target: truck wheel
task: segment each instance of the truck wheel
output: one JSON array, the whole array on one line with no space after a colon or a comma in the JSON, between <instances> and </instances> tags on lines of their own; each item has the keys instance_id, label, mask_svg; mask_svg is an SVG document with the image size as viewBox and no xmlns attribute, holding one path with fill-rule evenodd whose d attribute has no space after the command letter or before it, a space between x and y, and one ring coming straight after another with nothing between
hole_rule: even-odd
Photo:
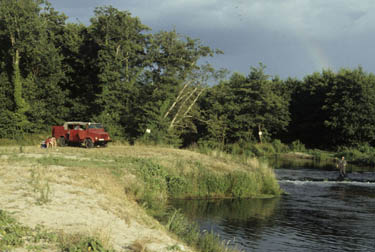
<instances>
[{"instance_id":1,"label":"truck wheel","mask_svg":"<svg viewBox=\"0 0 375 252\"><path fill-rule=\"evenodd\" d=\"M94 145L91 139L85 139L84 144L86 148L93 148L94 146Z\"/></svg>"},{"instance_id":2,"label":"truck wheel","mask_svg":"<svg viewBox=\"0 0 375 252\"><path fill-rule=\"evenodd\" d=\"M66 141L64 137L60 137L59 139L58 137L57 144L62 147L65 146L66 146Z\"/></svg>"}]
</instances>

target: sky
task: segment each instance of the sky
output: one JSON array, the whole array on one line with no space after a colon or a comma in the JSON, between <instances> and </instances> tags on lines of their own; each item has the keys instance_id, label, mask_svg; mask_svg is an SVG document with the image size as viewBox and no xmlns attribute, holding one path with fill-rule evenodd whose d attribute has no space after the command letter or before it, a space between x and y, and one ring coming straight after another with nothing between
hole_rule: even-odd
<instances>
[{"instance_id":1,"label":"sky","mask_svg":"<svg viewBox=\"0 0 375 252\"><path fill-rule=\"evenodd\" d=\"M231 73L236 72L248 75L251 67L258 67L260 62L266 66L266 74L284 79L290 77L300 79L315 72L320 72L324 69L329 69L336 72L341 68L348 68L353 69L360 66L367 72L375 73L375 0L370 0L48 0L56 10L64 13L69 17L68 22L79 22L89 26L95 7L110 5L121 11L129 11L133 17L137 17L154 32L175 30L179 33L200 40L204 45L221 50L225 53L206 60L218 69L227 68Z\"/></svg>"}]
</instances>

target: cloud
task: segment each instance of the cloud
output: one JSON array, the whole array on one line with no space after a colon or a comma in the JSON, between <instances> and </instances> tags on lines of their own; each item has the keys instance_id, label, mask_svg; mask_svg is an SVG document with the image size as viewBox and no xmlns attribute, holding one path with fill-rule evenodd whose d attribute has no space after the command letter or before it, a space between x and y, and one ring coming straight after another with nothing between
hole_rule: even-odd
<instances>
[{"instance_id":1,"label":"cloud","mask_svg":"<svg viewBox=\"0 0 375 252\"><path fill-rule=\"evenodd\" d=\"M177 32L194 38L198 38L206 45L224 50L225 55L216 57L212 61L219 67L226 67L231 70L248 73L250 65L255 66L260 62L265 63L271 72L282 76L300 76L328 67L336 69L342 66L357 66L364 62L369 66L372 64L366 51L373 52L371 45L375 38L369 31L373 30L375 23L375 1L371 0L223 0L104 0L67 0L63 1L51 0L52 5L58 10L64 12L70 17L69 21L76 22L77 17L83 24L89 24L89 19L94 15L93 11L95 6L111 5L120 10L129 10L133 16L138 16L142 22L151 28L155 32L176 28Z\"/></svg>"},{"instance_id":2,"label":"cloud","mask_svg":"<svg viewBox=\"0 0 375 252\"><path fill-rule=\"evenodd\" d=\"M331 38L333 35L348 31L353 32L360 29L364 26L372 24L367 19L372 19L370 14L375 8L375 3L371 0L332 0L328 1L324 0L231 0L207 0L203 1L193 0L188 1L180 0L169 0L159 1L153 0L145 1L133 0L129 6L133 14L140 16L147 24L159 20L168 20L172 23L183 24L187 27L193 27L197 29L214 28L216 27L224 29L239 29L247 25L255 24L269 31L278 31L282 30L299 33L304 33L308 36L318 38Z\"/></svg>"}]
</instances>

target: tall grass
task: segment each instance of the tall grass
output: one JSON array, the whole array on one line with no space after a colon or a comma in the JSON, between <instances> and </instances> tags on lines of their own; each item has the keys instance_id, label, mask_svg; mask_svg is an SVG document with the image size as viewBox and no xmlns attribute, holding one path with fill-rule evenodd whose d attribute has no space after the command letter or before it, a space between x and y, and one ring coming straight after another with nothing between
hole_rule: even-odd
<instances>
[{"instance_id":1,"label":"tall grass","mask_svg":"<svg viewBox=\"0 0 375 252\"><path fill-rule=\"evenodd\" d=\"M225 172L214 172L204 166L197 161L195 169L185 174L172 171L150 160L144 159L134 160L137 165L135 171L143 184L144 191L141 200L146 203L151 207L170 198L241 198L262 196L266 194L271 195L279 195L280 189L272 170L264 164L259 164L259 167L250 172L241 171Z\"/></svg>"},{"instance_id":2,"label":"tall grass","mask_svg":"<svg viewBox=\"0 0 375 252\"><path fill-rule=\"evenodd\" d=\"M196 223L192 223L178 210L172 209L165 218L166 222L165 225L168 230L176 234L184 240L188 245L197 249L200 251L211 252L233 252L240 251L235 248L232 248L227 245L231 242L229 241L222 241L219 236L211 232L204 231L202 232L200 231L198 226Z\"/></svg>"},{"instance_id":3,"label":"tall grass","mask_svg":"<svg viewBox=\"0 0 375 252\"><path fill-rule=\"evenodd\" d=\"M364 144L357 147L341 147L335 156L339 158L343 156L352 163L360 165L369 166L375 167L375 147L373 147L368 144Z\"/></svg>"},{"instance_id":4,"label":"tall grass","mask_svg":"<svg viewBox=\"0 0 375 252\"><path fill-rule=\"evenodd\" d=\"M0 138L0 146L35 146L40 145L41 142L50 136L51 136L51 132L50 131L46 131L39 134L26 134L13 139L7 138Z\"/></svg>"}]
</instances>

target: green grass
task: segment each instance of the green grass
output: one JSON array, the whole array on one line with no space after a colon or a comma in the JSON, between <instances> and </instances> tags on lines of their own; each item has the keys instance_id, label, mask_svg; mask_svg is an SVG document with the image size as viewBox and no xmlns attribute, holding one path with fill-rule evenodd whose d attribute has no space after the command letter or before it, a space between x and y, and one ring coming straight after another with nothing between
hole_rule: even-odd
<instances>
[{"instance_id":1,"label":"green grass","mask_svg":"<svg viewBox=\"0 0 375 252\"><path fill-rule=\"evenodd\" d=\"M30 145L34 146L38 146L42 143L41 142L48 138L48 137L52 135L50 131L46 131L39 134L28 134L22 135L12 139L6 138L0 138L0 146L18 146L16 145L23 146L30 146Z\"/></svg>"},{"instance_id":2,"label":"green grass","mask_svg":"<svg viewBox=\"0 0 375 252\"><path fill-rule=\"evenodd\" d=\"M73 158L53 155L31 156L27 156L20 154L10 154L8 161L16 163L24 162L26 164L32 163L37 164L31 171L31 184L35 191L39 193L41 202L48 202L50 194L48 180L41 181L46 168L40 168L54 165L68 167L80 167L90 169L109 169L113 175L119 178L126 173L130 173L136 176L139 184L133 189L127 186L127 192L140 199L142 203L146 202L151 209L152 205L164 202L169 198L226 198L230 197L237 198L255 197L267 194L274 195L279 195L280 191L277 181L272 170L268 168L266 164L260 164L258 168L247 171L243 170L238 170L218 172L211 169L204 164L198 161L193 162L181 161L174 161L178 168L162 166L157 159L151 158L117 157L110 157L103 155L100 159L96 158L90 158L91 153ZM190 169L183 169L187 164Z\"/></svg>"},{"instance_id":3,"label":"green grass","mask_svg":"<svg viewBox=\"0 0 375 252\"><path fill-rule=\"evenodd\" d=\"M0 209L0 251L10 251L16 248L22 247L26 247L29 251L40 251L41 249L45 249L49 247L51 243L55 243L57 240L57 236L56 234L45 231L42 226L37 226L33 229L22 225L17 222L10 214Z\"/></svg>"},{"instance_id":4,"label":"green grass","mask_svg":"<svg viewBox=\"0 0 375 252\"><path fill-rule=\"evenodd\" d=\"M375 149L374 147L366 146L362 146L364 147L354 148L349 148L345 147L340 149L335 155L337 158L341 158L343 155L349 163L355 164L361 166L366 166L375 167Z\"/></svg>"},{"instance_id":5,"label":"green grass","mask_svg":"<svg viewBox=\"0 0 375 252\"><path fill-rule=\"evenodd\" d=\"M103 244L98 238L79 233L75 234L67 234L61 233L58 237L58 246L62 252L82 252L86 251L101 252L115 252L113 251L115 250L106 248Z\"/></svg>"},{"instance_id":6,"label":"green grass","mask_svg":"<svg viewBox=\"0 0 375 252\"><path fill-rule=\"evenodd\" d=\"M0 251L12 251L17 248L25 248L29 251L47 251L53 248L59 248L59 251L64 252L81 252L86 251L107 252L111 252L115 250L109 249L102 245L103 243L99 238L90 236L83 234L67 234L63 233L49 232L42 226L38 225L34 228L30 228L22 225L19 223L7 212L0 210Z\"/></svg>"},{"instance_id":7,"label":"green grass","mask_svg":"<svg viewBox=\"0 0 375 252\"><path fill-rule=\"evenodd\" d=\"M165 227L171 232L176 234L180 237L190 246L195 248L200 251L209 252L234 252L239 251L238 249L229 247L228 245L231 241L224 241L220 239L220 237L212 232L205 231L201 232L197 224L191 222L178 210L173 209L164 217Z\"/></svg>"}]
</instances>

